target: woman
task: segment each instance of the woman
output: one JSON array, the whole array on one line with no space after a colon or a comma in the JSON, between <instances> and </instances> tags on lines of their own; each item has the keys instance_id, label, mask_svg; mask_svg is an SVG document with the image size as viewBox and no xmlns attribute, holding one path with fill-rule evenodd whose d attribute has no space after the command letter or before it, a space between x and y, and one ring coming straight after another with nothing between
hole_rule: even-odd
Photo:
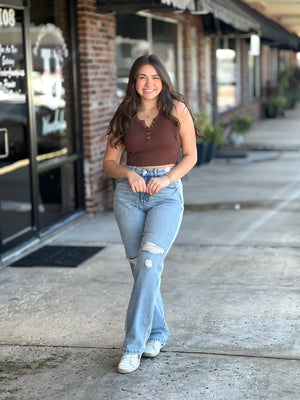
<instances>
[{"instance_id":1,"label":"woman","mask_svg":"<svg viewBox=\"0 0 300 400\"><path fill-rule=\"evenodd\" d=\"M161 276L163 269L163 262L178 232L183 212L183 199L181 178L195 165L197 157L196 148L194 119L185 99L174 90L167 71L158 57L154 55L145 55L136 60L131 68L126 94L111 121L108 132L108 141L103 164L104 171L109 175L118 179L114 201L114 211L134 279L134 283L126 317L126 332L122 357L118 367L119 373L131 373L139 367L141 356L156 357L167 340L168 330L165 320L160 290ZM120 165L120 159L124 147L127 154L127 166Z\"/></svg>"}]
</instances>

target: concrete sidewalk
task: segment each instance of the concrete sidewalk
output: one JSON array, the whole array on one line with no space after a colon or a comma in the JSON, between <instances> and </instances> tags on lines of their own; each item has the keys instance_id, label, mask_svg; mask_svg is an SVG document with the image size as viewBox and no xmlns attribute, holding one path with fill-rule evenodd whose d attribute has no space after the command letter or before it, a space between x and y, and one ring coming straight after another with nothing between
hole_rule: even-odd
<instances>
[{"instance_id":1,"label":"concrete sidewalk","mask_svg":"<svg viewBox=\"0 0 300 400\"><path fill-rule=\"evenodd\" d=\"M298 109L287 112L286 118L257 122L247 138L247 146L252 149L246 163L234 163L227 159L218 159L209 164L195 168L183 179L186 208L181 230L166 260L162 286L167 321L170 329L170 337L162 353L155 359L143 359L139 370L129 375L116 374L116 366L120 358L124 331L124 320L132 283L129 269L115 221L111 212L104 212L94 217L86 216L52 238L52 244L85 245L104 245L105 249L75 269L63 268L6 268L0 271L0 337L1 349L0 372L1 381L0 399L11 400L118 400L152 399L177 400L244 400L298 400L300 389L300 216L300 113Z\"/></svg>"}]
</instances>

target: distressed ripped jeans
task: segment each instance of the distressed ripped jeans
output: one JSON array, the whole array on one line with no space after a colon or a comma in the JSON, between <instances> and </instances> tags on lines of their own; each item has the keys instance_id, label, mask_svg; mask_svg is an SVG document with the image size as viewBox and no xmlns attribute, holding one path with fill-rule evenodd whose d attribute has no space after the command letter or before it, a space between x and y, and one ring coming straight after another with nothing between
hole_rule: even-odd
<instances>
[{"instance_id":1,"label":"distressed ripped jeans","mask_svg":"<svg viewBox=\"0 0 300 400\"><path fill-rule=\"evenodd\" d=\"M168 328L165 321L163 305L161 297L160 286L164 260L177 235L181 223L183 212L183 194L181 180L174 182L167 187L160 190L157 194L150 196L145 193L133 193L127 179L119 179L116 187L114 201L114 213L119 227L127 258L129 259L134 282L126 317L125 338L123 352L129 354L142 354L148 340L156 340L164 344L168 336ZM143 177L147 183L152 177L159 177L170 171L169 167L163 168L147 169L134 167L130 167Z\"/></svg>"}]
</instances>

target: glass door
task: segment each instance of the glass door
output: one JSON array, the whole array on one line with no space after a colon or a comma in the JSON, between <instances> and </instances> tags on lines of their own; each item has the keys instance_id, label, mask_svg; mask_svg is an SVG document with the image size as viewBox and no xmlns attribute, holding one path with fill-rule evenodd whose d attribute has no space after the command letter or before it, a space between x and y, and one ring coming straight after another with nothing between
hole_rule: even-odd
<instances>
[{"instance_id":1,"label":"glass door","mask_svg":"<svg viewBox=\"0 0 300 400\"><path fill-rule=\"evenodd\" d=\"M72 17L73 6L68 0L45 0L41 8L39 0L30 0L30 34L32 65L32 77L34 112L36 128L35 140L38 193L36 197L38 216L38 228L41 235L46 234L51 227L60 223L76 213L82 206L80 195L82 179L81 175L82 161L79 139L80 131L77 118L74 82L75 59L74 44L71 39L76 35L72 31L75 27Z\"/></svg>"},{"instance_id":2,"label":"glass door","mask_svg":"<svg viewBox=\"0 0 300 400\"><path fill-rule=\"evenodd\" d=\"M26 238L33 236L33 224L31 184L31 171L29 130L27 105L28 101L26 85L26 70L24 36L24 10L0 4L0 246L1 254Z\"/></svg>"},{"instance_id":3,"label":"glass door","mask_svg":"<svg viewBox=\"0 0 300 400\"><path fill-rule=\"evenodd\" d=\"M81 215L84 211L81 132L78 93L78 77L75 35L76 30L74 3L67 1L46 0L41 8L39 0L31 0L28 6L23 5L24 1L12 1L0 0L0 264L5 258L5 253L14 251L16 247L31 239L37 240L76 215Z\"/></svg>"}]
</instances>

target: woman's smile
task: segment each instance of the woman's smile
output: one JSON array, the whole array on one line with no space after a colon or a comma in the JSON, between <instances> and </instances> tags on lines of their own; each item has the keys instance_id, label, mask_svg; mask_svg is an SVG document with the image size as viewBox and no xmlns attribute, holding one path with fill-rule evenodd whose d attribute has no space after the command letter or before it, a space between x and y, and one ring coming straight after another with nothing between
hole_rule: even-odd
<instances>
[{"instance_id":1,"label":"woman's smile","mask_svg":"<svg viewBox=\"0 0 300 400\"><path fill-rule=\"evenodd\" d=\"M155 68L151 65L145 65L140 68L136 81L136 90L139 95L146 100L152 100L156 98L160 93L162 89L162 82Z\"/></svg>"}]
</instances>

